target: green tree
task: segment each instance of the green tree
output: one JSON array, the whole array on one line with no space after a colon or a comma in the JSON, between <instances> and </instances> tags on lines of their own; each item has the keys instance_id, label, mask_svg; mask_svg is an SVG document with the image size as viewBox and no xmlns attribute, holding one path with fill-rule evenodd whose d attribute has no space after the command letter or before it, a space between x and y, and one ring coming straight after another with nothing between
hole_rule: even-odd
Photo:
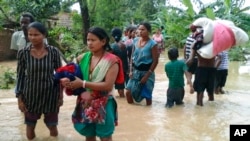
<instances>
[{"instance_id":1,"label":"green tree","mask_svg":"<svg viewBox=\"0 0 250 141\"><path fill-rule=\"evenodd\" d=\"M90 0L78 0L80 6L82 21L83 21L82 28L82 32L83 30L82 35L83 39L83 43L86 44L86 40L87 32L90 27L90 22L89 9L88 2L89 4ZM92 0L94 1L96 0Z\"/></svg>"},{"instance_id":2,"label":"green tree","mask_svg":"<svg viewBox=\"0 0 250 141\"><path fill-rule=\"evenodd\" d=\"M158 8L160 3L163 4L165 3L165 0L147 0L149 1L141 0L91 0L78 0L80 6L83 23L82 28L83 26L83 35L84 39L83 39L85 42L87 30L91 26L100 26L104 28L108 31L109 31L114 27L121 27L119 28L126 26L130 24L137 24L142 21L149 20L147 21L154 19L150 16L155 13L159 10Z\"/></svg>"},{"instance_id":3,"label":"green tree","mask_svg":"<svg viewBox=\"0 0 250 141\"><path fill-rule=\"evenodd\" d=\"M155 19L151 22L156 26L160 25L159 24L159 23L164 25L169 38L167 41L167 45L171 46L173 45L179 47L183 47L183 44L189 32L190 32L188 27L194 20L200 17L204 17L205 16L210 18L213 19L216 17L233 21L236 25L248 32L250 30L248 22L249 22L250 18L249 14L245 13L245 11L249 10L249 7L241 8L244 4L245 0L218 0L215 2L208 5L201 2L203 1L199 0L185 0L179 1L181 0L178 1L183 3L182 4L182 8L173 6L168 4L167 2L167 6L162 6L160 11L153 15ZM198 11L194 11L194 10L195 5L199 10ZM183 7L184 5L185 7L184 9Z\"/></svg>"},{"instance_id":4,"label":"green tree","mask_svg":"<svg viewBox=\"0 0 250 141\"><path fill-rule=\"evenodd\" d=\"M248 23L250 19L250 17L248 13L245 12L249 10L250 10L250 6L243 8L242 9L243 4L244 6L245 0L217 0L217 1L201 9L200 13L206 13L206 9L212 9L212 10L214 13L215 17L233 21L235 24L246 31L250 31L250 26Z\"/></svg>"},{"instance_id":5,"label":"green tree","mask_svg":"<svg viewBox=\"0 0 250 141\"><path fill-rule=\"evenodd\" d=\"M38 20L42 22L45 22L49 17L54 15L58 13L60 10L61 9L60 4L61 0L36 0L32 1L28 0L1 0L0 3L0 8L2 15L0 16L2 23L8 24L9 23L14 25L18 25L20 16L20 13L27 12L29 12L35 16L36 20Z\"/></svg>"}]
</instances>

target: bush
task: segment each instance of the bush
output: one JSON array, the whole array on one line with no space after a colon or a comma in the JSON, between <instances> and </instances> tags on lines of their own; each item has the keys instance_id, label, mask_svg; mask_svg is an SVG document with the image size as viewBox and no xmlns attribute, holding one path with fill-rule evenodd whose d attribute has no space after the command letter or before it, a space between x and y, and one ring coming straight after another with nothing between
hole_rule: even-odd
<instances>
[{"instance_id":1,"label":"bush","mask_svg":"<svg viewBox=\"0 0 250 141\"><path fill-rule=\"evenodd\" d=\"M230 61L245 61L246 59L244 55L244 53L243 48L239 47L234 47L230 49L229 52L229 57Z\"/></svg>"},{"instance_id":2,"label":"bush","mask_svg":"<svg viewBox=\"0 0 250 141\"><path fill-rule=\"evenodd\" d=\"M0 77L0 89L8 89L12 88L15 82L16 78L16 73L13 69L9 68L4 68L3 73ZM0 67L3 68L1 65Z\"/></svg>"},{"instance_id":3,"label":"bush","mask_svg":"<svg viewBox=\"0 0 250 141\"><path fill-rule=\"evenodd\" d=\"M64 56L65 59L69 62L73 60L78 54L83 52L86 48L83 44L82 40L81 39L81 34L75 32L71 29L65 28L66 27L61 27L57 26L59 27L55 27L49 30L49 44L54 46L58 47Z\"/></svg>"}]
</instances>

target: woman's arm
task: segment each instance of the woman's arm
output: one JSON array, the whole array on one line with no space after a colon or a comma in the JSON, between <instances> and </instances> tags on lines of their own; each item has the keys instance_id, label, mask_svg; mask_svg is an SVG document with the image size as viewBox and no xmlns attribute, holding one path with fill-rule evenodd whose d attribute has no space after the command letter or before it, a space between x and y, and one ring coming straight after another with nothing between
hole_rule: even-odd
<instances>
[{"instance_id":1,"label":"woman's arm","mask_svg":"<svg viewBox=\"0 0 250 141\"><path fill-rule=\"evenodd\" d=\"M53 53L54 57L53 55L54 59L53 61L55 62L54 67L55 71L56 70L60 67L62 66L62 64L60 52L57 48L54 48L53 52L55 53Z\"/></svg>"},{"instance_id":2,"label":"woman's arm","mask_svg":"<svg viewBox=\"0 0 250 141\"><path fill-rule=\"evenodd\" d=\"M146 83L146 82L148 78L154 71L158 63L158 61L159 55L157 45L154 45L154 47L152 47L151 51L152 55L152 59L153 61L148 72L143 76L140 82L143 84Z\"/></svg>"},{"instance_id":3,"label":"woman's arm","mask_svg":"<svg viewBox=\"0 0 250 141\"><path fill-rule=\"evenodd\" d=\"M23 88L25 84L25 68L26 70L25 60L23 59L24 55L24 51L23 50L19 50L21 51L18 51L17 58L18 62L17 67L17 82L15 91L16 95L17 99L18 98L17 102L18 100L18 107L21 112L26 112L27 110L26 106L23 101Z\"/></svg>"},{"instance_id":4,"label":"woman's arm","mask_svg":"<svg viewBox=\"0 0 250 141\"><path fill-rule=\"evenodd\" d=\"M117 63L115 63L110 67L105 76L105 80L102 82L87 82L83 80L79 79L81 78L76 77L76 80L72 81L69 81L69 79L61 79L62 84L65 88L74 89L72 90L83 87L86 88L93 90L102 91L111 91L113 88L115 81L117 77L113 77L118 75L119 67Z\"/></svg>"},{"instance_id":5,"label":"woman's arm","mask_svg":"<svg viewBox=\"0 0 250 141\"><path fill-rule=\"evenodd\" d=\"M16 96L17 97L18 97L23 94L23 89L25 82L25 70L26 68L25 59L23 59L24 57L24 52L23 50L19 50L17 56L17 81L15 90Z\"/></svg>"},{"instance_id":6,"label":"woman's arm","mask_svg":"<svg viewBox=\"0 0 250 141\"><path fill-rule=\"evenodd\" d=\"M152 55L152 59L153 61L151 66L149 70L150 71L154 72L155 69L158 63L159 55L157 45L154 45L154 47L152 47L151 51Z\"/></svg>"},{"instance_id":7,"label":"woman's arm","mask_svg":"<svg viewBox=\"0 0 250 141\"><path fill-rule=\"evenodd\" d=\"M83 57L83 54L79 55L76 59L76 62L78 65Z\"/></svg>"}]
</instances>

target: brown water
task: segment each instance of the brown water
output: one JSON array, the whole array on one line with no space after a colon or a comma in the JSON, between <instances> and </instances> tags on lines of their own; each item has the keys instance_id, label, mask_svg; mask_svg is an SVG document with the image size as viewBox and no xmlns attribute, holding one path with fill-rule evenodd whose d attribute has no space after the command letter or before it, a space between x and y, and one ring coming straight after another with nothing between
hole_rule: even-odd
<instances>
[{"instance_id":1,"label":"brown water","mask_svg":"<svg viewBox=\"0 0 250 141\"><path fill-rule=\"evenodd\" d=\"M119 124L116 128L113 138L114 141L229 141L229 124L250 124L250 101L249 103L250 95L249 89L250 81L250 74L238 75L239 62L231 62L228 79L225 89L227 93L223 95L215 95L215 101L211 102L208 101L207 94L204 98L204 106L202 107L196 106L196 95L188 93L189 89L186 85L186 94L184 99L185 105L183 106L175 106L171 109L166 109L164 105L166 101L166 92L168 81L164 71L164 65L167 61L166 56L163 54L160 59L159 64L156 70L156 80L153 98L153 102L152 106L141 106L146 104L144 100L141 104L132 105L128 104L124 98L117 98L119 117ZM18 110L16 99L14 96L14 89L9 90L0 90L0 141L21 141L26 140L25 131L25 126L23 123L23 114ZM49 137L49 133L42 120L39 120L36 130L37 138L38 141L48 140L69 141L77 141L85 139L74 130L71 121L71 115L75 102L75 97L65 96L65 102L63 107L61 108L59 116L59 134L58 138L53 138ZM15 68L16 64L15 60L10 62L0 62L0 66L7 66Z\"/></svg>"}]
</instances>

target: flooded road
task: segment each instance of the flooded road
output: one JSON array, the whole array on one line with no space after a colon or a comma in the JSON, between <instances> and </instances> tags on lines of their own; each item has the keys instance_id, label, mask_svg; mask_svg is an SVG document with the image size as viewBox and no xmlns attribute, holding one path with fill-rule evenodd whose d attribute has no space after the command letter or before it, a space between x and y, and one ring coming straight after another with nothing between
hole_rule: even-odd
<instances>
[{"instance_id":1,"label":"flooded road","mask_svg":"<svg viewBox=\"0 0 250 141\"><path fill-rule=\"evenodd\" d=\"M164 65L168 60L165 53L161 55L159 63L156 70L156 80L153 98L153 102L152 106L140 106L145 104L145 100L140 104L136 104L132 105L128 104L124 98L117 98L119 118L118 125L113 136L114 141L229 141L229 124L250 124L250 90L250 74L243 74L239 75L238 70L239 66L239 62L230 62L229 74L227 83L225 89L227 94L219 95L215 95L215 101L212 102L207 100L208 98L206 93L204 97L204 106L202 107L196 106L196 94L189 94L188 86L185 86L186 93L184 100L185 104L182 106L175 106L171 109L167 109L164 107L166 100L166 92L168 84L168 81L164 71ZM23 114L17 109L17 101L14 95L14 89L9 90L0 90L0 141L26 141L25 130L25 126L23 123ZM71 121L71 117L72 111L75 105L75 96L70 97L65 95L63 107L60 109L58 130L59 128L59 134L58 138L51 138L47 129L43 123L43 119L39 120L36 130L37 137L36 140L41 141L53 140L64 141L79 141L85 139L74 130ZM0 65L8 65L11 67L16 66L16 61L10 62L0 62Z\"/></svg>"}]
</instances>

